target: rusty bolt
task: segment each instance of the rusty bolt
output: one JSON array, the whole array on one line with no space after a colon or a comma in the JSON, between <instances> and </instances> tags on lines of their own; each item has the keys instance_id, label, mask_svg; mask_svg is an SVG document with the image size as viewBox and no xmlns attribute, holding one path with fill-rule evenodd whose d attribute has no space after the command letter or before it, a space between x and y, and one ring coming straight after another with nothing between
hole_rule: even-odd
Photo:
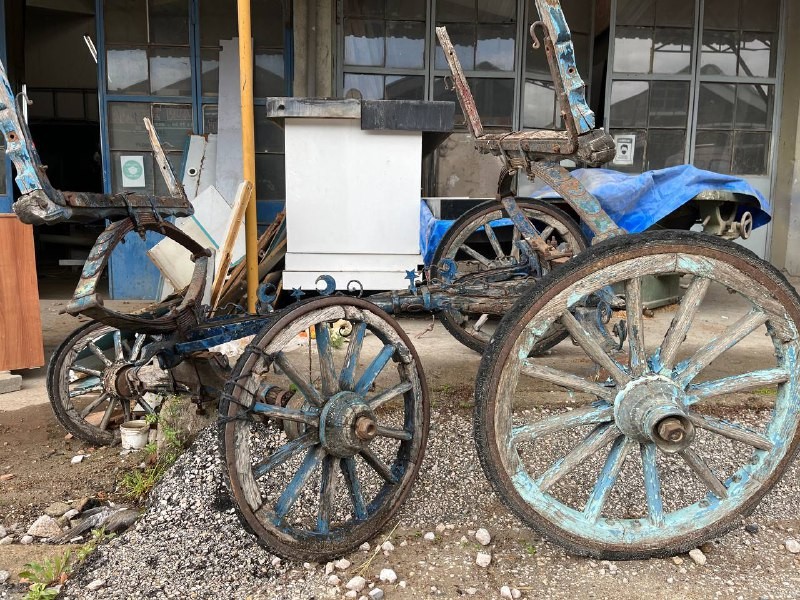
<instances>
[{"instance_id":1,"label":"rusty bolt","mask_svg":"<svg viewBox=\"0 0 800 600\"><path fill-rule=\"evenodd\" d=\"M686 432L683 424L681 420L677 418L667 418L659 423L657 433L662 440L673 443L679 443L684 439Z\"/></svg>"},{"instance_id":2,"label":"rusty bolt","mask_svg":"<svg viewBox=\"0 0 800 600\"><path fill-rule=\"evenodd\" d=\"M368 442L373 440L377 436L378 430L377 426L374 420L369 417L361 417L356 421L355 430L356 435L360 440Z\"/></svg>"}]
</instances>

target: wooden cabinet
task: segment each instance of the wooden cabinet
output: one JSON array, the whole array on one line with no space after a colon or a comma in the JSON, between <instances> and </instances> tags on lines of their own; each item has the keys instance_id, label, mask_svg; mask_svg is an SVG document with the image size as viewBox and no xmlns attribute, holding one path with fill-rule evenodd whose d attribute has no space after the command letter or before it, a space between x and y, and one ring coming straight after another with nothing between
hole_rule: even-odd
<instances>
[{"instance_id":1,"label":"wooden cabinet","mask_svg":"<svg viewBox=\"0 0 800 600\"><path fill-rule=\"evenodd\" d=\"M44 365L43 342L32 226L23 224L12 214L0 214L0 372L40 367Z\"/></svg>"}]
</instances>

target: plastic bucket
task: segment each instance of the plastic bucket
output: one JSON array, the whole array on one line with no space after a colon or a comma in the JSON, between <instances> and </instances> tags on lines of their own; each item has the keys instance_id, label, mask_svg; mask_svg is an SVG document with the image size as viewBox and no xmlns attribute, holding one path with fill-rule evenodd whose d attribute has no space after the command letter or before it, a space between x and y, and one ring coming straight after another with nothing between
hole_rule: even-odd
<instances>
[{"instance_id":1,"label":"plastic bucket","mask_svg":"<svg viewBox=\"0 0 800 600\"><path fill-rule=\"evenodd\" d=\"M123 423L120 427L122 448L131 450L142 449L147 445L150 431L150 427L145 420L136 420Z\"/></svg>"}]
</instances>

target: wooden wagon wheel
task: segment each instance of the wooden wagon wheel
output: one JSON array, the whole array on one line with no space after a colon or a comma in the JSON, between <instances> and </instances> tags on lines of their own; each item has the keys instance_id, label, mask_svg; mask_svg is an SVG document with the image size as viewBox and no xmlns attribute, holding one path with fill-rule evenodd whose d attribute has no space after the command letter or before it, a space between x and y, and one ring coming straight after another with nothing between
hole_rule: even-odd
<instances>
[{"instance_id":1,"label":"wooden wagon wheel","mask_svg":"<svg viewBox=\"0 0 800 600\"><path fill-rule=\"evenodd\" d=\"M635 559L684 552L736 526L779 479L798 448L800 321L800 298L777 270L739 246L703 234L660 232L621 238L596 246L538 283L505 318L481 363L476 392L476 439L482 464L496 491L521 519L573 552L612 559ZM646 320L642 315L642 283L647 276L680 275L688 289L676 312ZM530 358L529 353L541 334L559 321L577 344L566 359ZM588 317L600 291L608 284L625 297L626 307L607 325ZM745 405L734 415L724 408L732 399ZM613 347L612 324L625 333ZM701 305L717 310L699 314Z\"/></svg>"},{"instance_id":2,"label":"wooden wagon wheel","mask_svg":"<svg viewBox=\"0 0 800 600\"><path fill-rule=\"evenodd\" d=\"M403 504L420 469L429 429L429 400L424 374L410 340L393 319L368 302L352 298L330 297L297 304L264 327L237 363L219 410L225 422L220 434L232 493L244 524L270 552L292 559L320 561L344 554L375 536ZM341 329L341 320L350 325Z\"/></svg>"}]
</instances>

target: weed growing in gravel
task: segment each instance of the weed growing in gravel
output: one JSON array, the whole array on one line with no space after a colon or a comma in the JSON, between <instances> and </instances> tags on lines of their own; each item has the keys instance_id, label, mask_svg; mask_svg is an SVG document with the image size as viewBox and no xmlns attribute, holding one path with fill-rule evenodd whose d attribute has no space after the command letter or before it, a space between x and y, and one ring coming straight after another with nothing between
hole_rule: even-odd
<instances>
[{"instance_id":1,"label":"weed growing in gravel","mask_svg":"<svg viewBox=\"0 0 800 600\"><path fill-rule=\"evenodd\" d=\"M41 563L32 562L24 565L24 570L19 573L20 579L32 583L28 592L22 600L50 600L56 598L59 593L59 589L50 586L62 585L69 576L71 552L69 550L60 556L51 559L47 559Z\"/></svg>"},{"instance_id":2,"label":"weed growing in gravel","mask_svg":"<svg viewBox=\"0 0 800 600\"><path fill-rule=\"evenodd\" d=\"M98 546L106 543L116 537L116 534L112 533L107 533L104 528L96 529L91 531L91 539L86 542L83 546L77 550L76 555L78 563L82 562L95 551Z\"/></svg>"}]
</instances>

